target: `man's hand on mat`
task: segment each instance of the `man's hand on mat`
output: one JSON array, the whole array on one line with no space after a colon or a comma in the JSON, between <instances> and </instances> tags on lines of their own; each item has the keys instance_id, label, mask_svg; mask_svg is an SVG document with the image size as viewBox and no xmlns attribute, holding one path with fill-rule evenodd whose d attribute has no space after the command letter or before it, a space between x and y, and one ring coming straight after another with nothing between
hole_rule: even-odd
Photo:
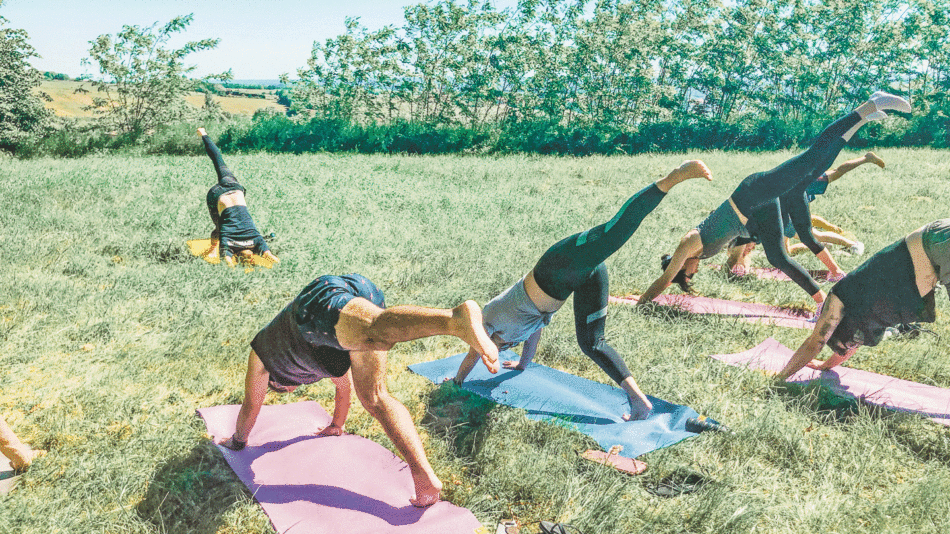
<instances>
[{"instance_id":1,"label":"man's hand on mat","mask_svg":"<svg viewBox=\"0 0 950 534\"><path fill-rule=\"evenodd\" d=\"M416 480L415 485L416 495L410 499L410 503L417 508L424 508L435 504L440 501L440 496L442 485L438 479L434 479L437 485L431 485L429 482Z\"/></svg>"},{"instance_id":2,"label":"man's hand on mat","mask_svg":"<svg viewBox=\"0 0 950 534\"><path fill-rule=\"evenodd\" d=\"M338 426L331 424L314 434L319 437L340 436L344 434L344 430L343 427Z\"/></svg>"},{"instance_id":3,"label":"man's hand on mat","mask_svg":"<svg viewBox=\"0 0 950 534\"><path fill-rule=\"evenodd\" d=\"M509 360L502 363L502 366L507 369L518 370L524 370L525 367L520 366L520 360L518 361L513 360Z\"/></svg>"}]
</instances>

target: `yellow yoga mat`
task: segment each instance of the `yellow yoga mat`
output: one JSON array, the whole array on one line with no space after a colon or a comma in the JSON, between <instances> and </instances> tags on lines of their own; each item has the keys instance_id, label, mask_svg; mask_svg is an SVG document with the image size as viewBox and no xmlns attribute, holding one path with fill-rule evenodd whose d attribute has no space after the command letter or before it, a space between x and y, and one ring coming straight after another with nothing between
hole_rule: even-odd
<instances>
[{"instance_id":1,"label":"yellow yoga mat","mask_svg":"<svg viewBox=\"0 0 950 534\"><path fill-rule=\"evenodd\" d=\"M217 264L221 262L221 257L217 240L205 239L196 239L187 241L187 245L192 255L200 258L212 264ZM259 267L272 268L275 262L256 254L253 254L249 257L234 255L238 262L250 267Z\"/></svg>"}]
</instances>

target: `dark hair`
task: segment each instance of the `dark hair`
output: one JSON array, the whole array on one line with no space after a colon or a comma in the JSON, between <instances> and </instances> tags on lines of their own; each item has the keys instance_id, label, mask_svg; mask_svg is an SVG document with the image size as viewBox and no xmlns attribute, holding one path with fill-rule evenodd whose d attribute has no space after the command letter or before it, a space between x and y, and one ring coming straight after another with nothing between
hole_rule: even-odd
<instances>
[{"instance_id":1,"label":"dark hair","mask_svg":"<svg viewBox=\"0 0 950 534\"><path fill-rule=\"evenodd\" d=\"M688 293L692 293L693 291L690 281L691 277L688 278L685 271L683 267L670 282L678 284L683 292ZM671 262L672 256L668 254L664 254L661 258L661 268L664 272Z\"/></svg>"}]
</instances>

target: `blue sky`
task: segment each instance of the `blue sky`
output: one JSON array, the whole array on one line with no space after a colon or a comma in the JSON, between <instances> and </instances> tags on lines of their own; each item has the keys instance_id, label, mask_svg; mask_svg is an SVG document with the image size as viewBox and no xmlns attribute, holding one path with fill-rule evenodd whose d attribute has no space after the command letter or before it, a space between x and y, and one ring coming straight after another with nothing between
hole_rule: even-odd
<instances>
[{"instance_id":1,"label":"blue sky","mask_svg":"<svg viewBox=\"0 0 950 534\"><path fill-rule=\"evenodd\" d=\"M403 22L403 7L422 2L409 0L266 0L204 0L197 2L189 0L0 0L0 15L8 20L8 26L28 31L30 43L41 57L32 59L33 66L39 70L61 72L74 77L85 73L96 74L94 66L83 67L80 60L88 56L89 42L101 34L115 34L125 25L147 26L157 22L164 23L178 15L194 14L194 21L171 46L179 46L186 41L215 37L222 39L217 48L188 56L187 63L198 67L194 74L199 76L231 69L235 79L275 79L283 73L295 74L297 69L306 65L314 41L323 41L344 32L345 17L358 17L364 26L374 30L390 24L401 26ZM517 0L490 0L499 9L515 5Z\"/></svg>"}]
</instances>

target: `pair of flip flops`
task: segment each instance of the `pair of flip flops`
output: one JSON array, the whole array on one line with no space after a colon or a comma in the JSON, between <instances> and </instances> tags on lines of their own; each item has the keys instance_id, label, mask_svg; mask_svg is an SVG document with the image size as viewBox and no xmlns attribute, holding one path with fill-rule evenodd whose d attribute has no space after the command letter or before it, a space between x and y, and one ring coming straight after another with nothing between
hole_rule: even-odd
<instances>
[{"instance_id":1,"label":"pair of flip flops","mask_svg":"<svg viewBox=\"0 0 950 534\"><path fill-rule=\"evenodd\" d=\"M570 524L558 523L553 523L546 521L540 521L539 525L541 530L542 534L583 534L578 528Z\"/></svg>"}]
</instances>

